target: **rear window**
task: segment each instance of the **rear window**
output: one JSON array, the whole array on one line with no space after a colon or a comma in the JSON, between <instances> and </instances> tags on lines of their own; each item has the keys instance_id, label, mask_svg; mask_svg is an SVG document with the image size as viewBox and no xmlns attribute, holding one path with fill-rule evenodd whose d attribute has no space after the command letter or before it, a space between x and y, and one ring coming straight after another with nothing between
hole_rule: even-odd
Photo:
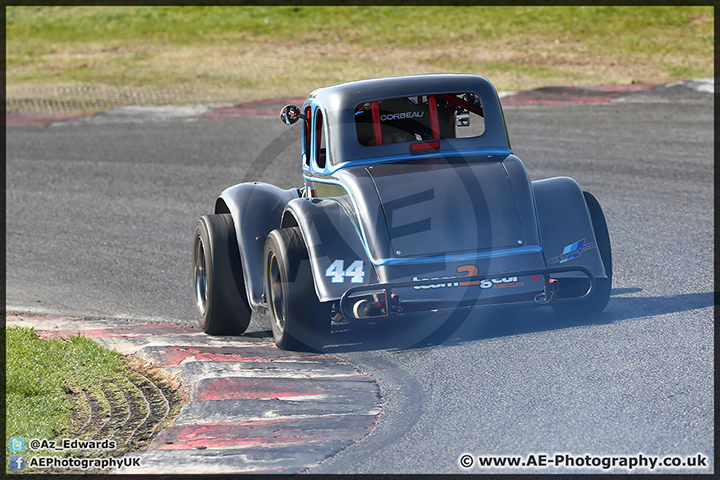
<instances>
[{"instance_id":1,"label":"rear window","mask_svg":"<svg viewBox=\"0 0 720 480\"><path fill-rule=\"evenodd\" d=\"M361 103L355 107L355 122L358 141L362 145L368 146L438 139L469 138L482 135L485 129L482 106L478 95L471 92L440 94L391 98Z\"/></svg>"}]
</instances>

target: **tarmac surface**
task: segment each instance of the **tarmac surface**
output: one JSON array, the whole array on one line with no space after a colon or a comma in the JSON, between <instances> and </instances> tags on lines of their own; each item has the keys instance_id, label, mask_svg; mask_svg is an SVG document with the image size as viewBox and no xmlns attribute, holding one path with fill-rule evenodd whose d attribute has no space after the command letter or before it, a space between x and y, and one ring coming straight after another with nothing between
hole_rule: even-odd
<instances>
[{"instance_id":1,"label":"tarmac surface","mask_svg":"<svg viewBox=\"0 0 720 480\"><path fill-rule=\"evenodd\" d=\"M664 85L610 86L576 89L542 89L503 95L503 104L514 151L524 161L532 179L568 175L599 199L609 223L615 267L613 295L604 314L594 319L559 319L546 309L493 310L436 324L335 326L327 355L286 354L273 347L265 316L255 316L245 337L210 338L195 329L190 274L190 238L195 219L211 210L215 196L226 186L248 180L261 180L287 188L297 185L299 132L276 121L279 107L291 98L244 105L128 107L92 116L68 118L7 113L6 306L9 316L67 331L83 331L108 347L133 353L181 376L193 400L143 455L143 473L171 473L196 467L204 472L416 473L627 473L627 469L594 467L479 467L479 456L528 454L708 456L710 466L665 468L656 473L709 473L714 470L713 389L713 230L713 82L707 80ZM466 453L476 460L469 468L460 463Z\"/></svg>"}]
</instances>

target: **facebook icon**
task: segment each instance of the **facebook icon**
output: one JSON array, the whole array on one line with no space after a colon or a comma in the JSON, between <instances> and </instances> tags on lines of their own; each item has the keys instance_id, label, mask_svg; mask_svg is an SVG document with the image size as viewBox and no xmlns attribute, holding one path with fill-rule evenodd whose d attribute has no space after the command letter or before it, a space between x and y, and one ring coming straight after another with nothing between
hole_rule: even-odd
<instances>
[{"instance_id":1,"label":"facebook icon","mask_svg":"<svg viewBox=\"0 0 720 480\"><path fill-rule=\"evenodd\" d=\"M11 455L10 458L10 469L13 470L24 470L25 466L25 462L24 455Z\"/></svg>"}]
</instances>

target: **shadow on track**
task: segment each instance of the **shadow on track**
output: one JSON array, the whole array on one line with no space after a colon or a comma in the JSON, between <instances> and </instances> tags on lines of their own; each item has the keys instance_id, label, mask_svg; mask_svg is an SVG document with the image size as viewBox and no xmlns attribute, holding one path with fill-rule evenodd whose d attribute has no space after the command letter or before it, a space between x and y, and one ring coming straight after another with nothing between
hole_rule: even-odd
<instances>
[{"instance_id":1,"label":"shadow on track","mask_svg":"<svg viewBox=\"0 0 720 480\"><path fill-rule=\"evenodd\" d=\"M469 315L465 311L444 320L438 329L437 319L431 317L397 320L388 323L368 324L343 323L334 324L329 344L322 350L326 353L336 353L379 350L406 350L441 345L450 345L486 339L594 325L602 325L659 315L709 307L714 305L714 292L683 294L667 297L630 297L616 296L643 291L638 288L613 289L613 295L605 312L597 315L580 318L558 316L549 308L522 308L514 307L477 309Z\"/></svg>"}]
</instances>

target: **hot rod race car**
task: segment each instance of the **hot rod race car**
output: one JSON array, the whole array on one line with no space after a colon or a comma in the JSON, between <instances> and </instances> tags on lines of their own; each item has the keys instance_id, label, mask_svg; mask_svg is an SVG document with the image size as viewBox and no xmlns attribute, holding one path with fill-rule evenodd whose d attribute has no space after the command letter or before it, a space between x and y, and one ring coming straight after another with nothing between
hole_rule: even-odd
<instances>
[{"instance_id":1,"label":"hot rod race car","mask_svg":"<svg viewBox=\"0 0 720 480\"><path fill-rule=\"evenodd\" d=\"M316 89L301 106L287 105L280 116L288 126L301 120L303 185L289 190L258 182L236 184L222 192L216 202L214 214L201 217L195 229L193 264L197 313L202 329L209 334L240 334L247 328L252 311L269 312L275 343L285 349L317 348L326 340L332 320L375 322L486 305L511 304L549 305L562 314L580 314L603 311L610 297L612 271L610 242L604 215L596 199L568 176L531 181L521 160L512 153L501 105L495 88L482 76L453 74L412 76L357 81Z\"/></svg>"}]
</instances>

